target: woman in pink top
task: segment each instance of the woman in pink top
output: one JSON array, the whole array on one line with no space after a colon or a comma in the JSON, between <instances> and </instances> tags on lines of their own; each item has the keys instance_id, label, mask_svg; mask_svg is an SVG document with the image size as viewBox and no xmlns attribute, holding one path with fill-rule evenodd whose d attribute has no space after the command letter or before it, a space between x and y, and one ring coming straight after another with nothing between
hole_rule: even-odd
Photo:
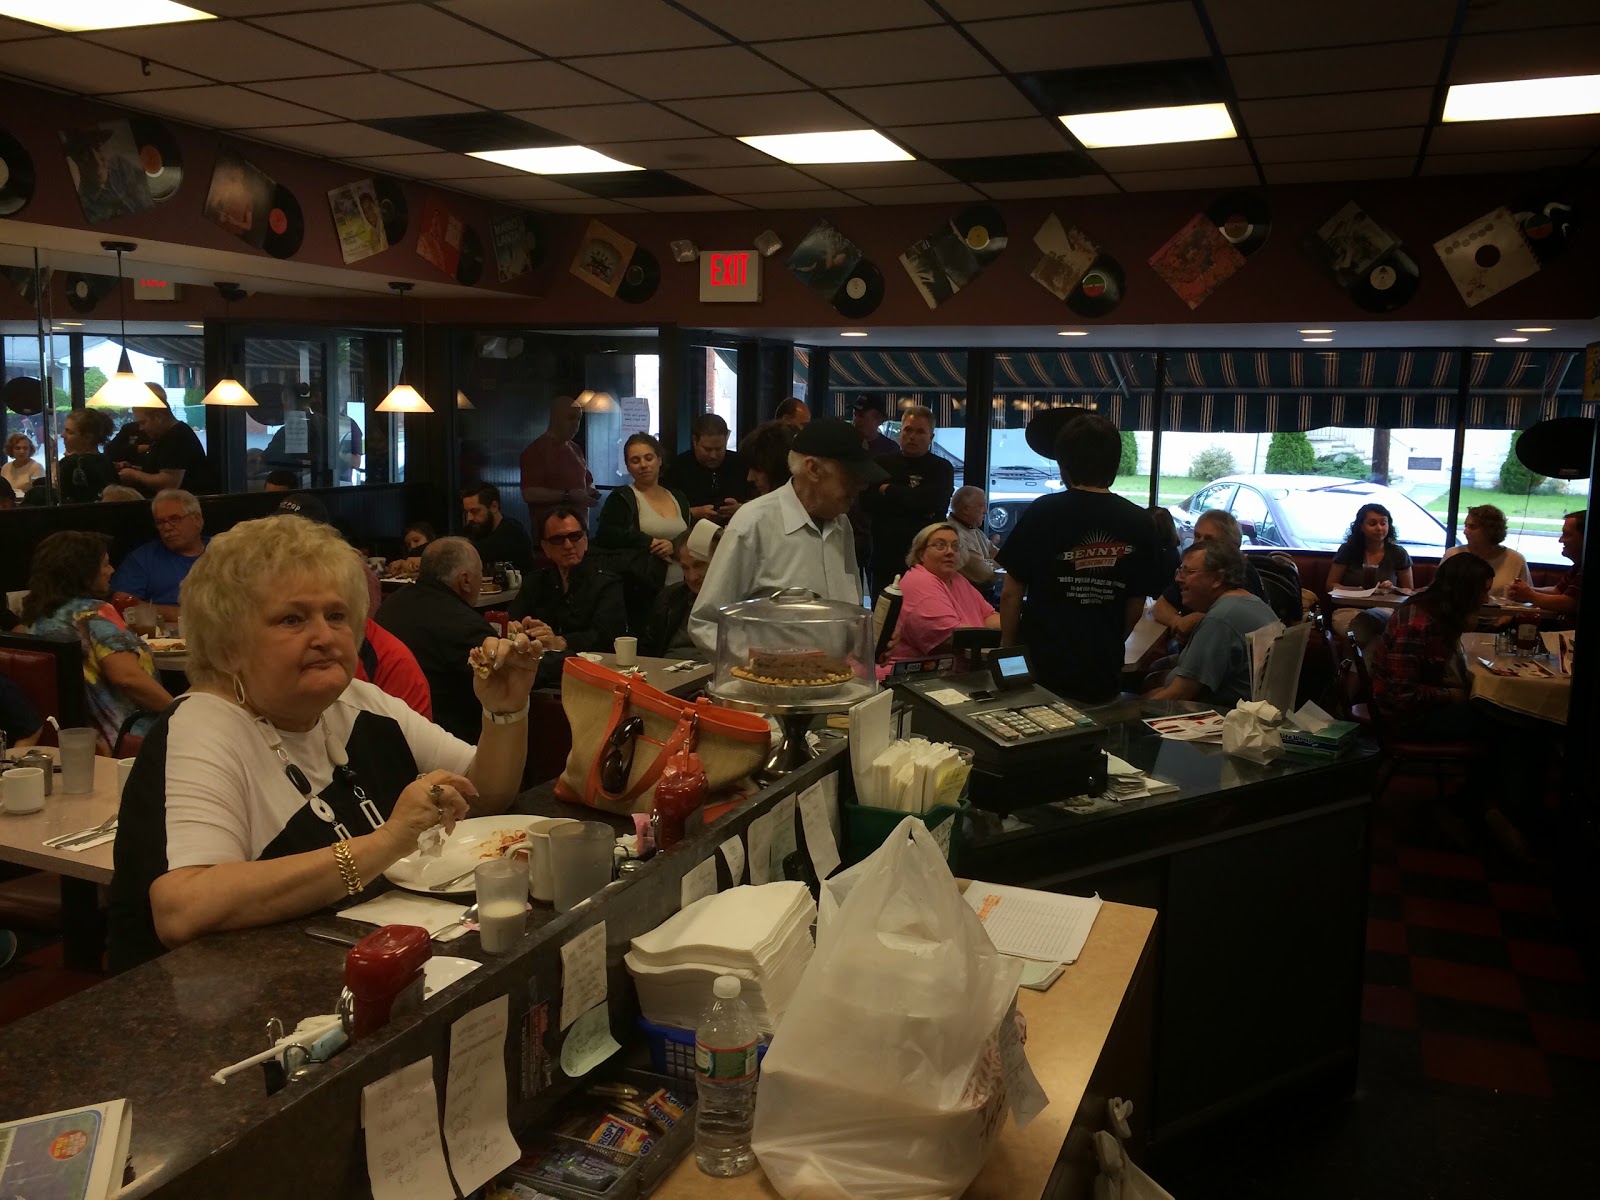
<instances>
[{"instance_id":1,"label":"woman in pink top","mask_svg":"<svg viewBox=\"0 0 1600 1200\"><path fill-rule=\"evenodd\" d=\"M963 560L959 533L954 525L944 521L924 527L916 536L907 559L910 568L899 579L903 599L889 661L928 657L947 648L954 630L965 627L1000 628L1000 617L996 610L958 570Z\"/></svg>"}]
</instances>

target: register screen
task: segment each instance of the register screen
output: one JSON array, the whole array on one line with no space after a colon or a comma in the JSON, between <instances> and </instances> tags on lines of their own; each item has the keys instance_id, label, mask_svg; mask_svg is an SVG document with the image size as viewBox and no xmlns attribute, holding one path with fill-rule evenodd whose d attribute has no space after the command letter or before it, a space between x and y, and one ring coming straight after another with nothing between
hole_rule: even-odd
<instances>
[{"instance_id":1,"label":"register screen","mask_svg":"<svg viewBox=\"0 0 1600 1200\"><path fill-rule=\"evenodd\" d=\"M1026 678L1030 673L1025 655L1019 655L1001 657L997 659L999 679L1003 682L1016 682Z\"/></svg>"}]
</instances>

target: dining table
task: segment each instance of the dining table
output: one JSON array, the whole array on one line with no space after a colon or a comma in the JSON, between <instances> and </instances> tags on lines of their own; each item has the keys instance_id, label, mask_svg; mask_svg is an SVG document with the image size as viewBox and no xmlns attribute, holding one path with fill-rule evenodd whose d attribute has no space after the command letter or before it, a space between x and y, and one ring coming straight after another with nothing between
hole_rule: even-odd
<instances>
[{"instance_id":1,"label":"dining table","mask_svg":"<svg viewBox=\"0 0 1600 1200\"><path fill-rule=\"evenodd\" d=\"M1471 696L1521 715L1560 725L1566 725L1571 693L1571 674L1563 665L1559 632L1546 631L1541 634L1545 649L1544 655L1532 657L1505 654L1497 651L1495 635L1488 633L1467 633L1462 636L1460 644L1469 669Z\"/></svg>"},{"instance_id":2,"label":"dining table","mask_svg":"<svg viewBox=\"0 0 1600 1200\"><path fill-rule=\"evenodd\" d=\"M507 605L516 598L520 591L520 587L510 588L491 588L487 587L481 590L477 598L471 602L472 606L480 610L496 609ZM387 592L416 583L415 577L399 576L385 576L380 578L380 586Z\"/></svg>"}]
</instances>

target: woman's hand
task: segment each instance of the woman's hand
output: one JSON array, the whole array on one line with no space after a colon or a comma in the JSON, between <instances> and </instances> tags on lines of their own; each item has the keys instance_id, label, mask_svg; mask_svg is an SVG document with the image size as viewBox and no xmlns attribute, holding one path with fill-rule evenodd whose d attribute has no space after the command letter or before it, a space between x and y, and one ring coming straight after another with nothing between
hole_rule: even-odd
<instances>
[{"instance_id":1,"label":"woman's hand","mask_svg":"<svg viewBox=\"0 0 1600 1200\"><path fill-rule=\"evenodd\" d=\"M401 792L389 817L380 831L388 836L399 858L415 851L419 837L430 828L443 823L446 834L452 832L457 821L463 819L469 811L469 798L476 799L478 790L466 777L442 770L435 770L421 776Z\"/></svg>"},{"instance_id":2,"label":"woman's hand","mask_svg":"<svg viewBox=\"0 0 1600 1200\"><path fill-rule=\"evenodd\" d=\"M649 554L664 560L669 560L673 557L674 551L672 543L666 539L652 538L649 547Z\"/></svg>"},{"instance_id":3,"label":"woman's hand","mask_svg":"<svg viewBox=\"0 0 1600 1200\"><path fill-rule=\"evenodd\" d=\"M474 691L486 711L496 713L514 712L525 706L536 675L538 661L545 648L541 642L520 627L511 638L488 637L473 653Z\"/></svg>"}]
</instances>

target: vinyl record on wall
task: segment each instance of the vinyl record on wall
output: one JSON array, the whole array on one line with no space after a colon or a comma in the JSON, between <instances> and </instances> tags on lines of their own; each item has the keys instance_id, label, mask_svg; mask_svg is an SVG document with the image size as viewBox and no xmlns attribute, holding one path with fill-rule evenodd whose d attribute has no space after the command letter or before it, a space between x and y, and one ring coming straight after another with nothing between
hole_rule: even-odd
<instances>
[{"instance_id":1,"label":"vinyl record on wall","mask_svg":"<svg viewBox=\"0 0 1600 1200\"><path fill-rule=\"evenodd\" d=\"M1533 191L1521 197L1518 202L1510 206L1512 213L1535 256L1542 263L1550 261L1565 250L1569 240L1575 232L1575 209L1570 200L1555 194L1553 188Z\"/></svg>"},{"instance_id":2,"label":"vinyl record on wall","mask_svg":"<svg viewBox=\"0 0 1600 1200\"><path fill-rule=\"evenodd\" d=\"M168 127L159 120L147 117L133 117L129 122L141 164L144 168L151 197L158 203L166 200L175 194L181 185L183 177L181 153L177 142Z\"/></svg>"},{"instance_id":3,"label":"vinyl record on wall","mask_svg":"<svg viewBox=\"0 0 1600 1200\"><path fill-rule=\"evenodd\" d=\"M482 276L485 259L481 240L473 228L468 227L463 230L455 276L457 282L467 286L474 286Z\"/></svg>"},{"instance_id":4,"label":"vinyl record on wall","mask_svg":"<svg viewBox=\"0 0 1600 1200\"><path fill-rule=\"evenodd\" d=\"M117 281L114 277L70 272L66 274L66 299L75 312L87 315L94 311L99 302L114 291Z\"/></svg>"},{"instance_id":5,"label":"vinyl record on wall","mask_svg":"<svg viewBox=\"0 0 1600 1200\"><path fill-rule=\"evenodd\" d=\"M0 217L10 216L21 210L33 196L35 185L34 167L31 158L23 146L6 130L0 128Z\"/></svg>"},{"instance_id":6,"label":"vinyl record on wall","mask_svg":"<svg viewBox=\"0 0 1600 1200\"><path fill-rule=\"evenodd\" d=\"M643 247L636 246L619 283L616 294L620 299L630 303L642 303L648 300L655 294L660 282L660 272L659 265L653 254Z\"/></svg>"},{"instance_id":7,"label":"vinyl record on wall","mask_svg":"<svg viewBox=\"0 0 1600 1200\"><path fill-rule=\"evenodd\" d=\"M1242 255L1250 256L1263 246L1271 230L1270 213L1263 198L1252 192L1234 191L1221 196L1207 208L1206 215Z\"/></svg>"},{"instance_id":8,"label":"vinyl record on wall","mask_svg":"<svg viewBox=\"0 0 1600 1200\"><path fill-rule=\"evenodd\" d=\"M1420 282L1420 271L1415 262L1401 249L1396 247L1384 255L1366 271L1365 275L1350 286L1348 293L1357 305L1367 311L1377 313L1393 311L1408 302L1415 294Z\"/></svg>"},{"instance_id":9,"label":"vinyl record on wall","mask_svg":"<svg viewBox=\"0 0 1600 1200\"><path fill-rule=\"evenodd\" d=\"M1562 480L1587 478L1590 474L1594 431L1594 417L1564 417L1541 421L1523 432L1514 444L1514 452L1521 463L1534 473Z\"/></svg>"},{"instance_id":10,"label":"vinyl record on wall","mask_svg":"<svg viewBox=\"0 0 1600 1200\"><path fill-rule=\"evenodd\" d=\"M1119 263L1108 255L1100 255L1067 296L1066 303L1078 315L1091 318L1107 315L1119 305L1125 292L1125 275Z\"/></svg>"},{"instance_id":11,"label":"vinyl record on wall","mask_svg":"<svg viewBox=\"0 0 1600 1200\"><path fill-rule=\"evenodd\" d=\"M262 247L272 256L281 259L291 258L300 249L304 234L304 220L297 198L284 186L278 183L274 190L271 208L268 215L268 229Z\"/></svg>"},{"instance_id":12,"label":"vinyl record on wall","mask_svg":"<svg viewBox=\"0 0 1600 1200\"><path fill-rule=\"evenodd\" d=\"M0 393L0 402L13 413L25 417L34 416L42 412L44 391L38 379L28 376L18 376L6 382Z\"/></svg>"},{"instance_id":13,"label":"vinyl record on wall","mask_svg":"<svg viewBox=\"0 0 1600 1200\"><path fill-rule=\"evenodd\" d=\"M857 320L869 316L880 306L884 293L884 281L881 273L876 266L866 259L861 259L847 277L833 300L833 307L843 316Z\"/></svg>"},{"instance_id":14,"label":"vinyl record on wall","mask_svg":"<svg viewBox=\"0 0 1600 1200\"><path fill-rule=\"evenodd\" d=\"M390 247L399 244L405 237L408 226L408 211L403 191L399 182L391 178L379 177L374 183L386 239Z\"/></svg>"},{"instance_id":15,"label":"vinyl record on wall","mask_svg":"<svg viewBox=\"0 0 1600 1200\"><path fill-rule=\"evenodd\" d=\"M961 210L952 222L954 228L979 261L980 266L985 265L1004 250L1008 242L1006 225L999 211L991 205L974 205Z\"/></svg>"}]
</instances>

